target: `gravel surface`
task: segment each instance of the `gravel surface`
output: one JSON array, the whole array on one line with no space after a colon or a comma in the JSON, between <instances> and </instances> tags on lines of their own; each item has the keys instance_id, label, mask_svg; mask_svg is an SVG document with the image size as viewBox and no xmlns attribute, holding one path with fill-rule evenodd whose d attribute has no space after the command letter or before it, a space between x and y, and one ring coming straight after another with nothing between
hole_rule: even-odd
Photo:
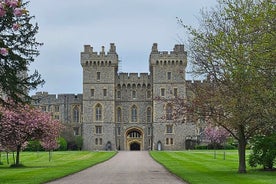
<instances>
[{"instance_id":1,"label":"gravel surface","mask_svg":"<svg viewBox=\"0 0 276 184\"><path fill-rule=\"evenodd\" d=\"M120 151L114 157L107 161L89 168L82 171L60 179L47 183L50 184L184 184L186 183L170 173L162 166L156 162L152 159L147 151Z\"/></svg>"}]
</instances>

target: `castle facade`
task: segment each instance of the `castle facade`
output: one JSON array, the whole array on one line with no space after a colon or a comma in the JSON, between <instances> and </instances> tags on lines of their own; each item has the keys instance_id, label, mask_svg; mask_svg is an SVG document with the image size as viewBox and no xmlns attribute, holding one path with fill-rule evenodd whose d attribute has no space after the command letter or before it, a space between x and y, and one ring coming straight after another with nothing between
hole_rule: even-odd
<instances>
[{"instance_id":1,"label":"castle facade","mask_svg":"<svg viewBox=\"0 0 276 184\"><path fill-rule=\"evenodd\" d=\"M101 52L94 52L90 45L85 45L80 60L83 71L83 94L74 95L72 94L50 95L46 93L38 93L33 97L37 99L35 104L45 110L53 112L53 116L65 123L70 123L74 129L75 135L82 135L84 141L83 146L83 150L182 150L188 148L187 141L198 135L198 127L193 123L188 121L184 123L174 121L172 117L172 104L155 99L158 97L170 99L176 97L187 98L188 93L186 84L185 73L187 62L187 54L184 49L184 45L175 45L172 51L159 51L156 43L153 44L149 59L149 67L150 73L118 73L119 60L115 44L111 43L108 51L106 51L103 46Z\"/></svg>"}]
</instances>

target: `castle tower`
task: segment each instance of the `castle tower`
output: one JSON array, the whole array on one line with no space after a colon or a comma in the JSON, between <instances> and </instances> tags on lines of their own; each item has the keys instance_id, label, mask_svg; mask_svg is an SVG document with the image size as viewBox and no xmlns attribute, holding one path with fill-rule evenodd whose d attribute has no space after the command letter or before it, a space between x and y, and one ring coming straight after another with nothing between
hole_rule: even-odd
<instances>
[{"instance_id":1,"label":"castle tower","mask_svg":"<svg viewBox=\"0 0 276 184\"><path fill-rule=\"evenodd\" d=\"M118 56L116 52L116 46L111 42L109 51L106 53L103 45L100 53L93 52L93 48L89 45L84 45L84 50L81 54L81 64L83 68L83 132L84 142L83 149L88 150L110 150L115 149L115 136L114 132L115 126L115 80L117 75L118 65Z\"/></svg>"},{"instance_id":2,"label":"castle tower","mask_svg":"<svg viewBox=\"0 0 276 184\"><path fill-rule=\"evenodd\" d=\"M178 97L182 98L186 98L185 72L187 64L187 53L184 49L184 45L175 45L173 51L169 52L165 51L158 51L157 43L153 43L152 49L149 60L150 66L150 71L152 76L152 80L153 88L152 86L153 99L157 97L168 99L172 99ZM153 100L153 138L154 149L177 150L184 149L185 145L185 139L188 135L193 134L194 128L188 124L180 122L175 122L172 117L173 104L157 100Z\"/></svg>"}]
</instances>

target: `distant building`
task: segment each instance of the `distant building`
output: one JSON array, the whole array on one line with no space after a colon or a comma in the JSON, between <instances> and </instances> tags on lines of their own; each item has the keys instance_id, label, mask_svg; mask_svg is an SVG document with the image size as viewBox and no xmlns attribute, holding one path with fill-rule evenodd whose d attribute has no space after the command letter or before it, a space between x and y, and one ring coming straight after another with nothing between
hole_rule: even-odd
<instances>
[{"instance_id":1,"label":"distant building","mask_svg":"<svg viewBox=\"0 0 276 184\"><path fill-rule=\"evenodd\" d=\"M54 117L65 124L70 124L74 128L76 136L81 134L84 140L83 149L88 150L179 150L187 149L190 145L187 143L199 135L200 127L189 121L185 123L175 122L172 118L172 106L164 102L153 100L157 97L172 98L175 96L186 98L188 93L186 87L187 83L193 83L185 80L185 72L187 64L187 54L184 49L184 45L175 45L172 52L163 51L159 51L156 43L153 44L149 60L149 67L150 73L118 73L119 61L115 46L112 42L107 53L103 46L101 52L94 52L90 45L85 45L84 50L81 54L81 65L83 69L83 94L76 95L72 94L49 95L48 93L37 93L34 97L36 100L35 105L46 111L52 112Z\"/></svg>"}]
</instances>

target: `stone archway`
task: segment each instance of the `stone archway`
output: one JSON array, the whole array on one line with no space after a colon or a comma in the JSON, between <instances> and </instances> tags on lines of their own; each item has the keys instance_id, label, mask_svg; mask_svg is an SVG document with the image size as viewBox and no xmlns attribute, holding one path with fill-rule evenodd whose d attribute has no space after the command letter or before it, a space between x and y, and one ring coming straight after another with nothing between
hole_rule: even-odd
<instances>
[{"instance_id":1,"label":"stone archway","mask_svg":"<svg viewBox=\"0 0 276 184\"><path fill-rule=\"evenodd\" d=\"M142 129L141 129L137 127L131 127L133 128L129 128L126 132L125 134L126 140L125 138L126 142L126 150L134 151L138 151L143 150L143 133Z\"/></svg>"}]
</instances>

